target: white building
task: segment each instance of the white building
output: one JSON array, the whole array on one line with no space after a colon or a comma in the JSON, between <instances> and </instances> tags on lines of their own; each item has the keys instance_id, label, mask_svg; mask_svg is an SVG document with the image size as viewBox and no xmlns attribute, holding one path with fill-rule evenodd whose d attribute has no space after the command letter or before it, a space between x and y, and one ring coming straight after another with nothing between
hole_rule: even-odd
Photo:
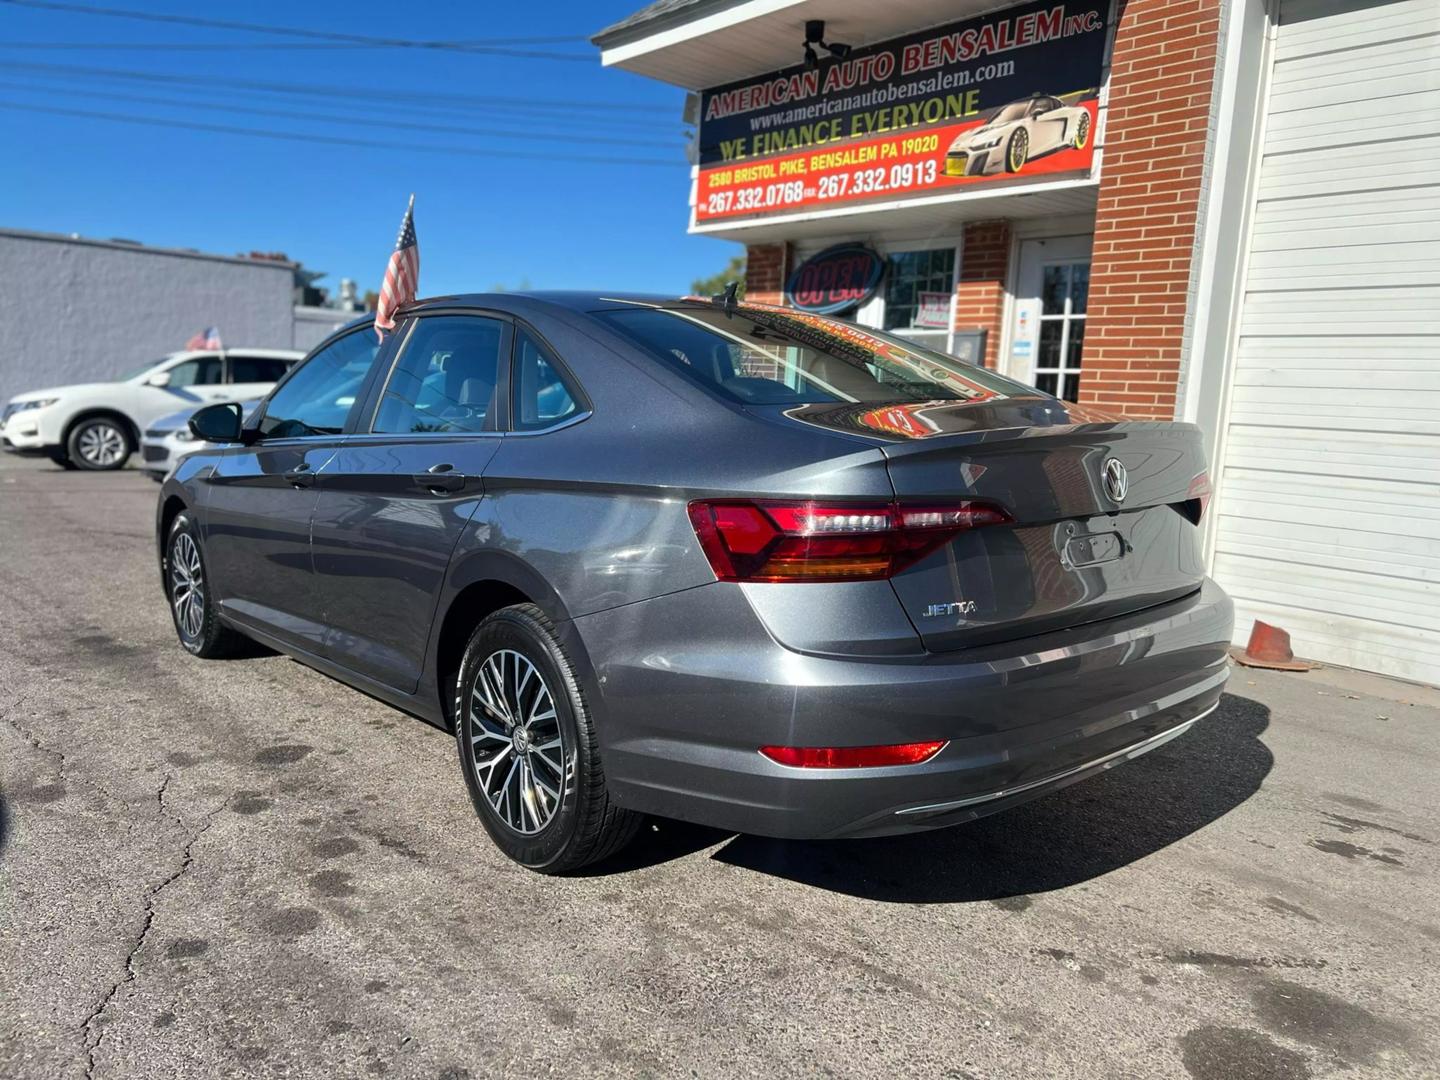
<instances>
[{"instance_id":1,"label":"white building","mask_svg":"<svg viewBox=\"0 0 1440 1080\"><path fill-rule=\"evenodd\" d=\"M0 400L39 386L100 380L183 347L193 334L211 325L218 328L226 345L308 349L353 314L321 308L297 308L294 302L294 267L291 263L206 254L188 250L157 248L129 242L90 240L78 236L0 229L0 281L4 281L4 304L0 308Z\"/></svg>"}]
</instances>

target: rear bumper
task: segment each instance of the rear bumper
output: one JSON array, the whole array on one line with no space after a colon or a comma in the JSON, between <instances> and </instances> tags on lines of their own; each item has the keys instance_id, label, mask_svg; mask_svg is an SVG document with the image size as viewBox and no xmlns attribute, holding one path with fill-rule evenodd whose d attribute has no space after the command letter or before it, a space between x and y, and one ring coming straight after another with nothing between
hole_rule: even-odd
<instances>
[{"instance_id":1,"label":"rear bumper","mask_svg":"<svg viewBox=\"0 0 1440 1080\"><path fill-rule=\"evenodd\" d=\"M771 640L738 587L717 584L578 619L574 624L594 666L603 755L609 782L617 802L635 809L748 833L799 838L883 835L947 826L1007 808L1119 764L1178 735L1216 706L1227 678L1233 607L1218 586L1208 580L1196 594L1145 612L1015 642L910 658L859 659L812 656L789 651ZM760 745L851 746L914 742L947 739L941 752L922 765L869 769L813 770L780 766L758 754Z\"/></svg>"}]
</instances>

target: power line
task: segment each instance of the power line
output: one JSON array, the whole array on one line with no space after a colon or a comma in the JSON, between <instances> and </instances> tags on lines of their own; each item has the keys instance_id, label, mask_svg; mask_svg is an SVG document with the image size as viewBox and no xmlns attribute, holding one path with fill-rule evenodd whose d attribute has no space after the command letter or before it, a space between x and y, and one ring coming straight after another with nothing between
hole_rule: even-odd
<instances>
[{"instance_id":1,"label":"power line","mask_svg":"<svg viewBox=\"0 0 1440 1080\"><path fill-rule=\"evenodd\" d=\"M109 51L128 52L151 51L272 51L363 50L392 48L396 46L382 43L372 44L325 42L55 42L22 41L0 43L0 50L23 51ZM489 46L466 47L463 52L475 55L490 55L514 58L596 63L596 56L586 53L565 53L539 50ZM0 0L8 4L17 0Z\"/></svg>"},{"instance_id":2,"label":"power line","mask_svg":"<svg viewBox=\"0 0 1440 1080\"><path fill-rule=\"evenodd\" d=\"M405 100L423 104L434 103L460 103L508 108L523 111L609 111L674 116L674 107L609 101L524 98L365 88L352 88L318 85L184 76L120 69L41 63L10 62L8 68L42 73L73 74L123 80L180 84L212 88L236 88L331 98L346 97L386 101ZM18 0L0 0L0 3L12 3Z\"/></svg>"},{"instance_id":3,"label":"power line","mask_svg":"<svg viewBox=\"0 0 1440 1080\"><path fill-rule=\"evenodd\" d=\"M590 134L599 131L641 142L652 142L680 132L675 121L649 120L641 117L576 115L544 111L534 113L513 107L485 114L486 121L521 125L511 131L536 132L562 138L575 134ZM102 104L117 98L137 99L129 92L151 88L123 83L94 82L82 76L41 73L11 87L33 94L53 93L90 99L93 104ZM244 103L256 106L293 106L307 107L319 104L314 98L277 91L221 87L202 90L186 86L174 88L186 97L169 99L199 109L211 108L210 98L222 94L224 103ZM388 101L366 101L362 103L344 101L323 103L357 109L377 124L388 120L385 113L397 113L396 122L408 121L419 113L435 120L469 120L477 115L477 109L466 105L426 104L422 112L412 103Z\"/></svg>"},{"instance_id":4,"label":"power line","mask_svg":"<svg viewBox=\"0 0 1440 1080\"><path fill-rule=\"evenodd\" d=\"M293 94L285 91L227 86L155 86L149 82L133 83L101 76L77 75L49 72L24 72L26 89L36 93L53 90L73 94L80 90L103 104L105 99L125 92L156 89L175 90L200 106L213 96L227 102L247 102L267 106L275 105L307 107L319 104L363 111L367 115L394 113L406 118L422 115L438 120L453 119L464 123L482 114L487 122L511 123L525 130L590 133L602 128L607 133L651 138L676 131L677 114L668 119L630 114L598 115L544 110L534 111L522 106L483 108L463 103L426 102L422 107L410 102L383 100L350 101L320 100L313 96ZM0 76L8 69L0 65ZM10 64L11 69L24 65Z\"/></svg>"},{"instance_id":5,"label":"power line","mask_svg":"<svg viewBox=\"0 0 1440 1080\"><path fill-rule=\"evenodd\" d=\"M0 98L0 109L101 120L163 128L175 128L315 144L325 144L458 155L476 157L671 168L685 164L681 158L674 160L590 155L552 154L523 151L485 149L477 147L442 146L262 129L194 122L107 112L25 104Z\"/></svg>"},{"instance_id":6,"label":"power line","mask_svg":"<svg viewBox=\"0 0 1440 1080\"><path fill-rule=\"evenodd\" d=\"M407 118L396 125L401 130L471 135L553 143L559 140L590 144L657 147L666 145L658 140L569 133L563 134L427 123ZM129 102L202 110L208 110L288 119L359 125L373 128L377 125L373 117L272 109L142 95L112 93L108 97ZM71 96L94 97L89 90L70 90L52 87L36 87L31 84L0 81L0 88L30 93L61 94ZM677 136L672 143L677 150L683 147L682 141Z\"/></svg>"},{"instance_id":7,"label":"power line","mask_svg":"<svg viewBox=\"0 0 1440 1080\"><path fill-rule=\"evenodd\" d=\"M334 31L323 31L300 28L130 10L54 0L0 0L0 3L43 10L217 29L236 30L374 46L427 49L466 52L525 43L575 41L586 41L584 36L561 36L546 38L443 40L422 40L380 37Z\"/></svg>"}]
</instances>

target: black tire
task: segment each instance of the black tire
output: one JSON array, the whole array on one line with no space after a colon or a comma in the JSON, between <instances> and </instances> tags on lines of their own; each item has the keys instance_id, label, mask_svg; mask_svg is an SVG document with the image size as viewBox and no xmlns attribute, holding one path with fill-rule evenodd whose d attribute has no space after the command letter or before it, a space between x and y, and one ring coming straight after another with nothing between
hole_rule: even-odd
<instances>
[{"instance_id":1,"label":"black tire","mask_svg":"<svg viewBox=\"0 0 1440 1080\"><path fill-rule=\"evenodd\" d=\"M1091 122L1088 112L1079 118L1072 141L1073 149L1083 150L1088 143L1091 127Z\"/></svg>"},{"instance_id":2,"label":"black tire","mask_svg":"<svg viewBox=\"0 0 1440 1080\"><path fill-rule=\"evenodd\" d=\"M1017 173L1021 171L1028 159L1029 145L1029 137L1024 128L1016 128L1006 145L1005 160L1006 172Z\"/></svg>"},{"instance_id":3,"label":"black tire","mask_svg":"<svg viewBox=\"0 0 1440 1080\"><path fill-rule=\"evenodd\" d=\"M246 654L250 648L248 639L219 620L209 582L199 532L187 511L182 511L176 517L167 536L164 562L162 567L165 595L181 646L197 657L212 659ZM199 603L193 607L177 604L177 595L184 581L198 577Z\"/></svg>"},{"instance_id":4,"label":"black tire","mask_svg":"<svg viewBox=\"0 0 1440 1080\"><path fill-rule=\"evenodd\" d=\"M520 604L496 611L481 622L467 643L459 674L454 711L460 765L478 817L500 850L520 865L544 874L562 874L608 857L632 841L644 817L615 805L609 796L599 752L598 737L579 682L551 621L534 604ZM507 684L506 663L512 673L520 670L516 656L528 663L541 681L537 690L530 681L529 715L523 724L508 723L500 713L485 710L485 691L496 692L495 661L499 657L500 683ZM558 769L543 752L547 744L514 737L517 726L539 733L543 727L558 740ZM517 716L527 708L523 686L507 710ZM553 722L545 719L540 693L547 693L554 712ZM529 803L521 796L527 776L535 777ZM542 790L554 782L558 798L550 799ZM538 818L548 809L549 816L542 824ZM518 815L521 826L506 817ZM507 685L519 682L518 673Z\"/></svg>"},{"instance_id":5,"label":"black tire","mask_svg":"<svg viewBox=\"0 0 1440 1080\"><path fill-rule=\"evenodd\" d=\"M45 452L46 456L56 465L65 470L77 470L78 466L69 458L63 448L57 447L50 447Z\"/></svg>"},{"instance_id":6,"label":"black tire","mask_svg":"<svg viewBox=\"0 0 1440 1080\"><path fill-rule=\"evenodd\" d=\"M97 416L82 420L74 425L67 436L65 448L67 458L78 468L91 471L113 471L124 467L135 448L125 422L114 416Z\"/></svg>"}]
</instances>

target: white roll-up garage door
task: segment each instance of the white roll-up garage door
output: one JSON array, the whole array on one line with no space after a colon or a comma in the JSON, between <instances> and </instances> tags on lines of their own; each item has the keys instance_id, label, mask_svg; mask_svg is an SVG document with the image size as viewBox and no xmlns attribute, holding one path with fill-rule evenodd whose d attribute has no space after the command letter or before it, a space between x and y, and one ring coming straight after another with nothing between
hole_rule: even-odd
<instances>
[{"instance_id":1,"label":"white roll-up garage door","mask_svg":"<svg viewBox=\"0 0 1440 1080\"><path fill-rule=\"evenodd\" d=\"M1213 573L1237 601L1237 640L1245 640L1256 617L1290 630L1298 655L1440 684L1440 0L1281 0L1229 403L1221 446Z\"/></svg>"}]
</instances>

